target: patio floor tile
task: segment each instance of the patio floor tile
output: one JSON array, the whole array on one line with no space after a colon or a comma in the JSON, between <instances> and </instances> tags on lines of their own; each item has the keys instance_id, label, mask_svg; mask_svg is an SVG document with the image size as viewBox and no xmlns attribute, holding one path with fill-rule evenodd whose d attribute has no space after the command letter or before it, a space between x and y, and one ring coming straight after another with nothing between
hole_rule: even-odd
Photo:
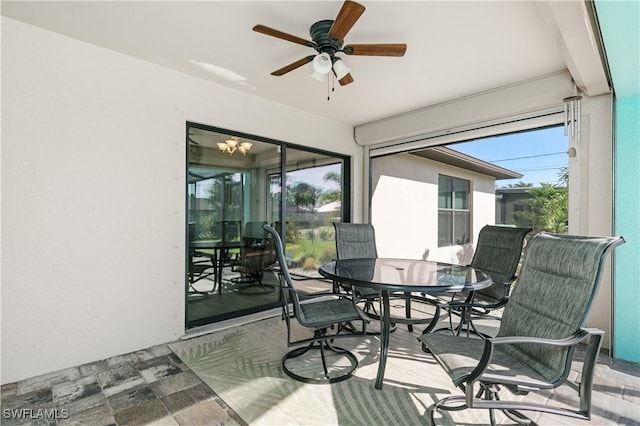
<instances>
[{"instance_id":1,"label":"patio floor tile","mask_svg":"<svg viewBox=\"0 0 640 426\"><path fill-rule=\"evenodd\" d=\"M170 351L167 345L159 345L144 350L74 367L13 383L2 385L0 395L2 410L32 410L45 409L55 411L56 419L37 418L27 419L4 414L0 421L4 425L110 426L115 425L197 425L242 426L247 425L239 416ZM594 408L591 422L579 422L585 424L637 424L640 417L640 365L612 359L601 354L596 371L594 391L599 399L597 406L606 408ZM564 385L555 390L529 395L531 399L543 404L551 402L563 405L576 401L576 391ZM577 420L560 416L532 413L531 417L542 425L575 425ZM571 378L578 377L574 370ZM579 361L573 368L579 368Z\"/></svg>"}]
</instances>

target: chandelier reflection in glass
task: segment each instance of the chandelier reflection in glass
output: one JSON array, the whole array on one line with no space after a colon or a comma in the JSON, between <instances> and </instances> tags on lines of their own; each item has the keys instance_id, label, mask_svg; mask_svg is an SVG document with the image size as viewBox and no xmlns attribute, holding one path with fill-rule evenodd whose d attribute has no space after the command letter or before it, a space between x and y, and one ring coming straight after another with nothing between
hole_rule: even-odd
<instances>
[{"instance_id":1,"label":"chandelier reflection in glass","mask_svg":"<svg viewBox=\"0 0 640 426\"><path fill-rule=\"evenodd\" d=\"M248 153L252 147L252 143L248 142L239 142L238 138L234 136L224 142L218 142L217 144L218 148L221 152L229 154L229 155L233 155L236 151L240 151L244 156Z\"/></svg>"}]
</instances>

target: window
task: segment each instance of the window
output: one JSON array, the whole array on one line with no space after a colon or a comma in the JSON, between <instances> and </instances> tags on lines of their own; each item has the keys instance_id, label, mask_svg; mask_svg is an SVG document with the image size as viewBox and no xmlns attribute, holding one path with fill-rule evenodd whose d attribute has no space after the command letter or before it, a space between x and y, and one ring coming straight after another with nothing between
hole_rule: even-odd
<instances>
[{"instance_id":1,"label":"window","mask_svg":"<svg viewBox=\"0 0 640 426\"><path fill-rule=\"evenodd\" d=\"M439 175L438 184L438 245L439 247L463 244L470 242L470 214L469 203L470 181L453 177L443 175Z\"/></svg>"}]
</instances>

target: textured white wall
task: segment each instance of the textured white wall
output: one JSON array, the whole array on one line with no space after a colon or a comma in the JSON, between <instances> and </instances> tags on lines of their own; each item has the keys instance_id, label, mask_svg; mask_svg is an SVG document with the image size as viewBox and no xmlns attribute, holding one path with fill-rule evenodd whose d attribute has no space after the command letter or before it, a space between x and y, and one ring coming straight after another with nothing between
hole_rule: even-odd
<instances>
[{"instance_id":1,"label":"textured white wall","mask_svg":"<svg viewBox=\"0 0 640 426\"><path fill-rule=\"evenodd\" d=\"M493 224L495 220L495 209L494 180L483 175L408 154L377 157L372 160L372 192L371 211L372 223L376 230L376 240L379 257L389 257L422 259L428 253L428 259L448 262L463 263L470 260L469 249L458 246L438 248L437 239L438 235L437 222L438 174L444 174L472 181L472 230L474 242L481 227L486 224ZM461 250L467 255L461 259L458 255Z\"/></svg>"},{"instance_id":2,"label":"textured white wall","mask_svg":"<svg viewBox=\"0 0 640 426\"><path fill-rule=\"evenodd\" d=\"M294 143L298 143L353 156L354 188L362 187L362 150L354 143L352 126L309 114L72 39L2 17L2 360L1 383L9 382L178 339L184 333L185 219L185 121L193 121ZM356 191L354 198L355 215L361 215L362 194Z\"/></svg>"},{"instance_id":3,"label":"textured white wall","mask_svg":"<svg viewBox=\"0 0 640 426\"><path fill-rule=\"evenodd\" d=\"M613 185L612 162L613 148L612 143L611 94L594 97L583 96L581 112L581 132L579 142L573 138L570 142L570 147L575 148L576 156L569 159L570 182L569 187L569 233L585 235L613 235L612 214ZM603 347L611 348L612 326L611 316L612 308L612 300L611 259L608 259L604 269L598 292L586 322L588 326L600 328L606 332Z\"/></svg>"}]
</instances>

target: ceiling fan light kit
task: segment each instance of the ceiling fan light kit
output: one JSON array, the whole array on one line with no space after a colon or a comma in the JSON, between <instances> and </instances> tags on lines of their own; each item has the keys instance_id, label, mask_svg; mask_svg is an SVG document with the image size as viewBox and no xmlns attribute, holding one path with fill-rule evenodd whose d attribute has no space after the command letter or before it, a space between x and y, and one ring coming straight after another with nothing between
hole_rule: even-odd
<instances>
[{"instance_id":1,"label":"ceiling fan light kit","mask_svg":"<svg viewBox=\"0 0 640 426\"><path fill-rule=\"evenodd\" d=\"M326 74L331 71L332 67L332 59L329 53L324 52L316 55L312 62L314 71L320 74Z\"/></svg>"},{"instance_id":2,"label":"ceiling fan light kit","mask_svg":"<svg viewBox=\"0 0 640 426\"><path fill-rule=\"evenodd\" d=\"M310 76L311 77L316 80L322 83L326 82L326 80L327 74L319 73L314 69Z\"/></svg>"},{"instance_id":3,"label":"ceiling fan light kit","mask_svg":"<svg viewBox=\"0 0 640 426\"><path fill-rule=\"evenodd\" d=\"M310 29L311 41L262 25L254 26L253 31L312 48L318 53L305 57L271 73L275 76L281 76L312 61L313 69L311 77L322 82L326 81L325 76L329 74L332 70L342 87L355 81L350 73L350 69L340 57L336 56L337 53L343 53L347 55L400 57L404 55L407 48L406 44L356 44L343 46L345 36L364 12L365 7L358 3L350 0L345 0L335 20L322 20L313 24Z\"/></svg>"},{"instance_id":4,"label":"ceiling fan light kit","mask_svg":"<svg viewBox=\"0 0 640 426\"><path fill-rule=\"evenodd\" d=\"M350 69L344 62L344 61L337 57L333 64L333 71L335 72L336 76L339 80L343 78L348 74L350 73Z\"/></svg>"}]
</instances>

